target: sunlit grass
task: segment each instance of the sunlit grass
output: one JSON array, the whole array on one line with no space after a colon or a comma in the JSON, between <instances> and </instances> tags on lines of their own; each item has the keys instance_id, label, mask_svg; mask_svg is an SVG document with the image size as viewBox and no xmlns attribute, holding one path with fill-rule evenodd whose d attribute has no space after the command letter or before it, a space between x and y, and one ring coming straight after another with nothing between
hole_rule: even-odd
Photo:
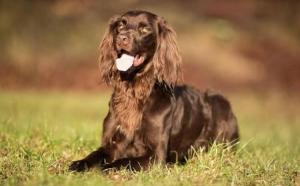
<instances>
[{"instance_id":1,"label":"sunlit grass","mask_svg":"<svg viewBox=\"0 0 300 186\"><path fill-rule=\"evenodd\" d=\"M299 118L296 113L297 107L296 100L292 106L286 106L284 111L281 107L283 96L264 97L248 94L231 95L230 98L240 123L241 141L237 150L233 152L215 145L206 153L200 151L184 165L175 165L163 167L155 167L147 171L135 173L123 170L118 172L102 172L96 169L83 174L75 174L67 171L67 167L71 161L82 157L92 150L99 147L102 121L108 108L109 93L71 93L1 92L0 100L0 185L121 185L205 185L210 184L231 185L293 185L299 178L299 172L300 142L299 138L300 128Z\"/></svg>"}]
</instances>

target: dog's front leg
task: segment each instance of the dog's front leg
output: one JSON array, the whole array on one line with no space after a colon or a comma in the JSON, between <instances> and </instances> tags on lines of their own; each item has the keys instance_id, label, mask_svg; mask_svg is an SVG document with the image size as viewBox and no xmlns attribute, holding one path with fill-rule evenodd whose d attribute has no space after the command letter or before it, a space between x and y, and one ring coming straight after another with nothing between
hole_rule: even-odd
<instances>
[{"instance_id":1,"label":"dog's front leg","mask_svg":"<svg viewBox=\"0 0 300 186\"><path fill-rule=\"evenodd\" d=\"M104 146L106 145L103 145L95 151L91 152L89 155L82 159L81 160L73 161L69 167L70 172L71 171L75 171L79 172L84 171L96 165L102 166L101 165L109 158L109 154L107 152L107 148ZM105 144L107 144L110 140L110 139L113 134L115 126L115 121L113 117L111 116L111 112L108 112L108 113L104 120L103 135L102 143Z\"/></svg>"},{"instance_id":2,"label":"dog's front leg","mask_svg":"<svg viewBox=\"0 0 300 186\"><path fill-rule=\"evenodd\" d=\"M96 165L98 165L100 166L104 164L106 157L107 159L107 154L105 153L105 149L102 147L99 148L99 149L90 153L89 155L82 159L81 160L73 161L69 167L70 172L71 171L74 171L81 172L86 170Z\"/></svg>"},{"instance_id":3,"label":"dog's front leg","mask_svg":"<svg viewBox=\"0 0 300 186\"><path fill-rule=\"evenodd\" d=\"M102 167L106 164L108 164L116 161L120 159L128 157L128 151L132 148L128 148L128 145L132 142L132 138L126 138L126 136L119 132L115 132L112 136L111 139L105 139L103 142L102 146L97 150L92 152L87 156L81 160L73 161L69 168L70 171L75 171L79 172L84 171L94 166L97 166ZM106 132L108 131L107 129Z\"/></svg>"},{"instance_id":4,"label":"dog's front leg","mask_svg":"<svg viewBox=\"0 0 300 186\"><path fill-rule=\"evenodd\" d=\"M102 167L108 162L112 162L126 154L125 149L127 145L127 142L126 144L122 143L111 143L105 145L101 147L97 150L92 152L87 156L81 160L73 161L69 167L70 172L71 171L75 171L80 172L87 170L92 167L97 166Z\"/></svg>"},{"instance_id":5,"label":"dog's front leg","mask_svg":"<svg viewBox=\"0 0 300 186\"><path fill-rule=\"evenodd\" d=\"M119 159L111 163L105 164L106 165L102 166L102 170L116 169L118 170L122 168L126 168L127 169L136 171L145 170L147 169L155 162L153 156L151 156L147 154L147 155L139 157L125 158Z\"/></svg>"},{"instance_id":6,"label":"dog's front leg","mask_svg":"<svg viewBox=\"0 0 300 186\"><path fill-rule=\"evenodd\" d=\"M114 161L111 163L105 164L102 166L102 170L112 169L116 169L125 168L131 170L137 171L144 170L148 169L151 165L157 164L159 165L163 165L166 163L167 149L167 144L162 141L161 141L156 146L154 151L150 151L148 148L148 151L141 156L132 157L128 158L124 158L118 159Z\"/></svg>"}]
</instances>

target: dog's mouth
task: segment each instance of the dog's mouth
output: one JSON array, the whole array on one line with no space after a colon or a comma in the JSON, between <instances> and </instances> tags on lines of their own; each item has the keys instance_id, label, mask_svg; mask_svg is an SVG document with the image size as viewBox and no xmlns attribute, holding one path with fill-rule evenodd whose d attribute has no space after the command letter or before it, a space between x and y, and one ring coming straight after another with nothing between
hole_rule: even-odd
<instances>
[{"instance_id":1,"label":"dog's mouth","mask_svg":"<svg viewBox=\"0 0 300 186\"><path fill-rule=\"evenodd\" d=\"M134 57L133 58L133 62L132 66L137 67L141 65L145 62L146 56L147 55L142 53L140 54L136 53L132 53L127 51L123 49L121 49L118 53L118 59L121 59L124 54L128 56Z\"/></svg>"}]
</instances>

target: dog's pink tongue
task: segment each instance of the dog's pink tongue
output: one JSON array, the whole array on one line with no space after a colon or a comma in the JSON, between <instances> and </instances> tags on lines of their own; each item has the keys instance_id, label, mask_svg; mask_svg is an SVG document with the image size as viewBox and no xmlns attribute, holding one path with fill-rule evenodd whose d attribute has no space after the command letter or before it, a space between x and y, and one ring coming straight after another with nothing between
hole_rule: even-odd
<instances>
[{"instance_id":1,"label":"dog's pink tongue","mask_svg":"<svg viewBox=\"0 0 300 186\"><path fill-rule=\"evenodd\" d=\"M137 67L137 66L141 65L144 61L145 60L144 56L142 56L136 55L133 62L133 66Z\"/></svg>"}]
</instances>

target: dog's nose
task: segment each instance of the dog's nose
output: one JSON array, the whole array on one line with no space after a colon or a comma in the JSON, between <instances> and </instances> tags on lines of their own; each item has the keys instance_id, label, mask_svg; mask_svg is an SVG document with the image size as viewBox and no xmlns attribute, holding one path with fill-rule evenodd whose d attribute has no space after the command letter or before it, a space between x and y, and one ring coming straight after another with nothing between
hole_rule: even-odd
<instances>
[{"instance_id":1,"label":"dog's nose","mask_svg":"<svg viewBox=\"0 0 300 186\"><path fill-rule=\"evenodd\" d=\"M125 35L119 35L119 37L123 44L126 45L129 43L129 40L127 36Z\"/></svg>"}]
</instances>

